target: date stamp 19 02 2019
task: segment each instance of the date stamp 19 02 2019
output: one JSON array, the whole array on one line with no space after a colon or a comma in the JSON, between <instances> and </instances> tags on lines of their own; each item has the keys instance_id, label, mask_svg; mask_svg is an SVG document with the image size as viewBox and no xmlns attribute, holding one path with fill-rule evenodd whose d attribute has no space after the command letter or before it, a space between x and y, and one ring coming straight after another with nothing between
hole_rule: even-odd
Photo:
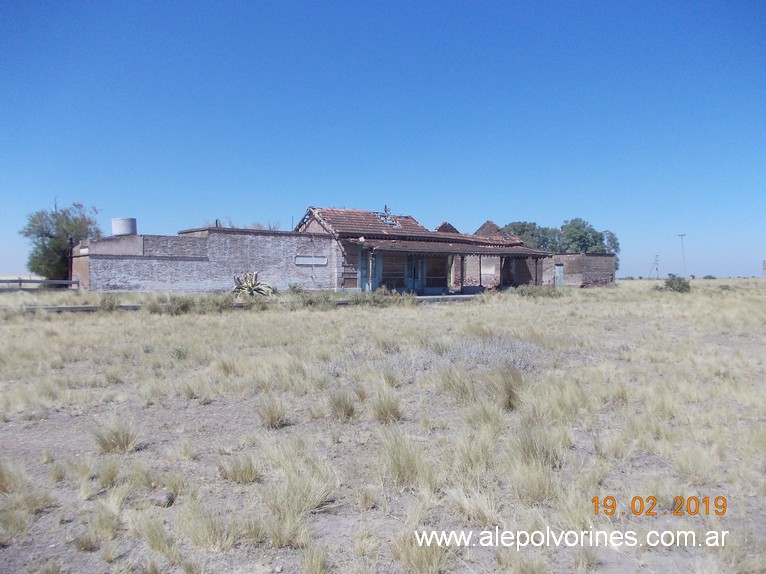
<instances>
[{"instance_id":1,"label":"date stamp 19 02 2019","mask_svg":"<svg viewBox=\"0 0 766 574\"><path fill-rule=\"evenodd\" d=\"M714 514L718 516L726 515L727 505L727 499L723 496L716 496L716 498L691 496L687 497L679 496L674 497L671 509L657 509L657 500L655 496L649 496L645 497L637 496L632 497L627 508L620 510L616 499L612 496L601 497L594 497L591 501L594 505L594 515L603 514L609 516L617 514L622 515L647 516L684 516L709 515Z\"/></svg>"}]
</instances>

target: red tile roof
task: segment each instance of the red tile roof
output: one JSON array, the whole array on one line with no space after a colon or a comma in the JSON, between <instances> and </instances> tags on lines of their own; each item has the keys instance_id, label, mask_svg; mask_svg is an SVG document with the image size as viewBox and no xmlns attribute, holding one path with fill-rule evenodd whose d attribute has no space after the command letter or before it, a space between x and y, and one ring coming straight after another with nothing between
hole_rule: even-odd
<instances>
[{"instance_id":1,"label":"red tile roof","mask_svg":"<svg viewBox=\"0 0 766 574\"><path fill-rule=\"evenodd\" d=\"M491 220L487 220L482 226L474 232L474 235L485 237L502 237L504 234L501 228Z\"/></svg>"},{"instance_id":2,"label":"red tile roof","mask_svg":"<svg viewBox=\"0 0 766 574\"><path fill-rule=\"evenodd\" d=\"M490 235L475 234L471 235L459 233L454 227L447 223L441 225L437 231L429 231L410 216L398 216L385 213L354 209L322 208L310 207L294 231L300 232L308 230L313 219L329 233L341 238L358 240L361 236L367 239L379 239L405 241L414 241L430 243L446 243L447 252L459 252L449 250L452 244L483 246L490 248L503 247L523 247L523 241L518 237L504 233L495 223L487 222L479 229L494 233ZM431 249L436 249L436 245L431 245Z\"/></svg>"},{"instance_id":3,"label":"red tile roof","mask_svg":"<svg viewBox=\"0 0 766 574\"><path fill-rule=\"evenodd\" d=\"M442 224L437 227L435 231L439 232L458 233L460 232L453 226L453 225L448 222L443 222Z\"/></svg>"},{"instance_id":4,"label":"red tile roof","mask_svg":"<svg viewBox=\"0 0 766 574\"><path fill-rule=\"evenodd\" d=\"M393 215L362 210L330 208L309 208L308 216L312 211L316 218L329 232L341 235L372 235L395 236L431 233L410 216Z\"/></svg>"}]
</instances>

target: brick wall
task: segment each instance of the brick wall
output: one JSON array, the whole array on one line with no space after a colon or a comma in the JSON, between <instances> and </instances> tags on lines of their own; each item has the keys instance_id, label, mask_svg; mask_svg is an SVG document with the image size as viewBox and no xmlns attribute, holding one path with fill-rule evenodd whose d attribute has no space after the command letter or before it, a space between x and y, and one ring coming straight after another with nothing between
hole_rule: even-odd
<instances>
[{"instance_id":1,"label":"brick wall","mask_svg":"<svg viewBox=\"0 0 766 574\"><path fill-rule=\"evenodd\" d=\"M212 274L221 277L228 277L228 285L232 284L233 276L253 271L259 271L259 278L281 290L286 290L290 284L296 284L305 289L332 289L336 287L338 278L338 262L335 248L336 242L331 236L302 233L255 233L241 234L212 232L209 237L208 250ZM324 258L325 264L310 265L296 264L310 257Z\"/></svg>"},{"instance_id":2,"label":"brick wall","mask_svg":"<svg viewBox=\"0 0 766 574\"><path fill-rule=\"evenodd\" d=\"M615 257L610 254L555 254L552 259L546 259L543 265L543 285L553 286L555 277L555 265L563 265L564 275L564 286L583 287L610 285L614 283L615 269Z\"/></svg>"},{"instance_id":3,"label":"brick wall","mask_svg":"<svg viewBox=\"0 0 766 574\"><path fill-rule=\"evenodd\" d=\"M465 256L464 273L464 286L471 287L480 285L486 288L497 287L500 283L500 257L486 256L481 257L473 255Z\"/></svg>"},{"instance_id":4,"label":"brick wall","mask_svg":"<svg viewBox=\"0 0 766 574\"><path fill-rule=\"evenodd\" d=\"M511 263L512 267L512 282L514 286L529 284L539 284L541 280L542 268L546 259L539 261L533 258L514 258Z\"/></svg>"},{"instance_id":5,"label":"brick wall","mask_svg":"<svg viewBox=\"0 0 766 574\"><path fill-rule=\"evenodd\" d=\"M143 256L171 257L208 257L208 242L206 238L188 235L180 236L143 236Z\"/></svg>"},{"instance_id":6,"label":"brick wall","mask_svg":"<svg viewBox=\"0 0 766 574\"><path fill-rule=\"evenodd\" d=\"M586 286L597 286L614 284L615 276L615 259L614 255L606 254L590 254L586 256L586 262L584 272L584 282Z\"/></svg>"},{"instance_id":7,"label":"brick wall","mask_svg":"<svg viewBox=\"0 0 766 574\"><path fill-rule=\"evenodd\" d=\"M290 284L296 284L306 289L334 289L339 283L339 263L335 241L329 235L298 234L283 232L211 229L204 233L197 232L175 236L129 236L125 241L136 242L136 237L143 237L143 253L126 255L118 238L109 238L109 250L98 241L91 241L88 256L79 258L76 264L88 281L86 288L96 291L172 291L195 292L227 291L233 289L234 276L258 270L260 279L281 290L287 290Z\"/></svg>"}]
</instances>

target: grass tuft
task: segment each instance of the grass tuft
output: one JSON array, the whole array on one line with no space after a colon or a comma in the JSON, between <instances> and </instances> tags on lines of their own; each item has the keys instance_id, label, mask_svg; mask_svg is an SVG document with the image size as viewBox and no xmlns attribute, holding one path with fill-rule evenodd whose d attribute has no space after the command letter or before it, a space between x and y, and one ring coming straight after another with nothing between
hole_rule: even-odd
<instances>
[{"instance_id":1,"label":"grass tuft","mask_svg":"<svg viewBox=\"0 0 766 574\"><path fill-rule=\"evenodd\" d=\"M103 426L103 428L93 431L94 436L101 453L129 453L135 450L139 447L139 438L138 433L133 424L127 421L118 415L113 415Z\"/></svg>"},{"instance_id":2,"label":"grass tuft","mask_svg":"<svg viewBox=\"0 0 766 574\"><path fill-rule=\"evenodd\" d=\"M419 546L412 530L407 530L395 539L392 545L392 549L395 559L401 564L405 571L414 574L438 574L446 572L447 562L451 552L449 547L434 544Z\"/></svg>"},{"instance_id":3,"label":"grass tuft","mask_svg":"<svg viewBox=\"0 0 766 574\"><path fill-rule=\"evenodd\" d=\"M191 496L181 508L178 517L177 526L182 535L186 536L193 545L207 551L214 552L232 549L235 541L235 530L218 516L196 496Z\"/></svg>"},{"instance_id":4,"label":"grass tuft","mask_svg":"<svg viewBox=\"0 0 766 574\"><path fill-rule=\"evenodd\" d=\"M398 421L403 418L399 399L389 386L379 386L376 396L371 402L370 406L373 416L381 423L386 424Z\"/></svg>"},{"instance_id":5,"label":"grass tuft","mask_svg":"<svg viewBox=\"0 0 766 574\"><path fill-rule=\"evenodd\" d=\"M423 476L425 470L423 453L413 442L413 441L398 428L384 430L381 435L382 453L385 466L394 483L399 486L414 487Z\"/></svg>"},{"instance_id":6,"label":"grass tuft","mask_svg":"<svg viewBox=\"0 0 766 574\"><path fill-rule=\"evenodd\" d=\"M305 551L302 562L303 574L330 574L332 570L329 564L325 550L315 545L311 545Z\"/></svg>"},{"instance_id":7,"label":"grass tuft","mask_svg":"<svg viewBox=\"0 0 766 574\"><path fill-rule=\"evenodd\" d=\"M331 392L328 397L328 409L338 418L339 422L344 423L349 421L355 416L356 412L355 403L353 395L349 391L339 389Z\"/></svg>"},{"instance_id":8,"label":"grass tuft","mask_svg":"<svg viewBox=\"0 0 766 574\"><path fill-rule=\"evenodd\" d=\"M259 415L263 426L269 429L279 429L287 423L286 410L285 404L279 398L273 397L266 397L261 403L259 410Z\"/></svg>"},{"instance_id":9,"label":"grass tuft","mask_svg":"<svg viewBox=\"0 0 766 574\"><path fill-rule=\"evenodd\" d=\"M222 477L239 484L245 484L259 481L261 478L261 473L250 456L239 456L241 457L223 458L219 459L218 464L219 471Z\"/></svg>"}]
</instances>

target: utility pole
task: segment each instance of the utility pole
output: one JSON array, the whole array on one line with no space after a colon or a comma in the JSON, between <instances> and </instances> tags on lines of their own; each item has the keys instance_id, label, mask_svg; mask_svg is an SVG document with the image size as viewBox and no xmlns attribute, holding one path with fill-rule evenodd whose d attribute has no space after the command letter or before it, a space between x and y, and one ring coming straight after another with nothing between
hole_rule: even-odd
<instances>
[{"instance_id":1,"label":"utility pole","mask_svg":"<svg viewBox=\"0 0 766 574\"><path fill-rule=\"evenodd\" d=\"M655 255L655 258L651 269L649 274L649 278L651 278L652 274L656 272L656 278L659 279L659 255Z\"/></svg>"},{"instance_id":2,"label":"utility pole","mask_svg":"<svg viewBox=\"0 0 766 574\"><path fill-rule=\"evenodd\" d=\"M677 235L680 237L681 241L682 256L683 270L683 277L686 278L685 254L684 247L684 238L686 234L685 233Z\"/></svg>"}]
</instances>

